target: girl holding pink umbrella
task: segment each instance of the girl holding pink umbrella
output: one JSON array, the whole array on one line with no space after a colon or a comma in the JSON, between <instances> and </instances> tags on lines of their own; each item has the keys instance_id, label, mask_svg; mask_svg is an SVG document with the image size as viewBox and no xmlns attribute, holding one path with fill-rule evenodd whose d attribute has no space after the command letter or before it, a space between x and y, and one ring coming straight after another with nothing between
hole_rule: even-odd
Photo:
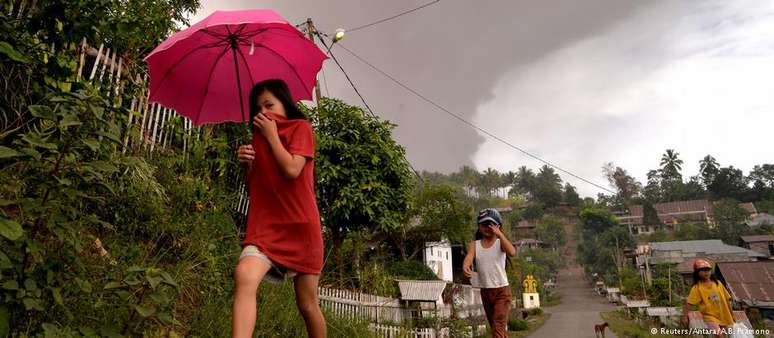
<instances>
[{"instance_id":1,"label":"girl holding pink umbrella","mask_svg":"<svg viewBox=\"0 0 774 338\"><path fill-rule=\"evenodd\" d=\"M311 125L297 107L295 102L312 98L311 91L326 55L300 32L271 10L246 10L241 11L218 11L187 29L172 35L146 57L151 78L149 100L174 109L197 125L208 123L237 122L252 122L253 135L251 144L240 147L237 152L240 162L245 166L250 203L246 236L242 242L242 251L234 274L235 286L232 326L232 337L251 337L256 323L256 294L262 279L293 277L297 305L304 319L309 337L326 337L326 323L319 306L317 290L323 263L323 245L319 213L314 192L314 138Z\"/></svg>"}]
</instances>

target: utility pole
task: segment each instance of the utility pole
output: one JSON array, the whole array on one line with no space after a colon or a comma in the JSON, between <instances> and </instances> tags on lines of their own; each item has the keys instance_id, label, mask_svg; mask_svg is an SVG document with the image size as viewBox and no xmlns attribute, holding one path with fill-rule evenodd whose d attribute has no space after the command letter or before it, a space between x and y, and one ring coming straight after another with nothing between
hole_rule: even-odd
<instances>
[{"instance_id":1,"label":"utility pole","mask_svg":"<svg viewBox=\"0 0 774 338\"><path fill-rule=\"evenodd\" d=\"M308 18L306 23L307 25L307 34L309 39L314 43L315 40L314 37L316 33L316 28L315 28L311 18ZM315 80L315 93L316 97L315 97L317 105L319 108L320 102L321 92L319 84L319 81L316 75Z\"/></svg>"}]
</instances>

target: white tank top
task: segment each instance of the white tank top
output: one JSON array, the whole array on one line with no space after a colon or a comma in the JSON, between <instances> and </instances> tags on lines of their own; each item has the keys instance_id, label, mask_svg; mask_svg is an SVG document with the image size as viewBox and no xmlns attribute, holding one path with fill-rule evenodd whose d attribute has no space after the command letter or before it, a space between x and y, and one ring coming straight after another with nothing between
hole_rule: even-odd
<instances>
[{"instance_id":1,"label":"white tank top","mask_svg":"<svg viewBox=\"0 0 774 338\"><path fill-rule=\"evenodd\" d=\"M506 257L506 253L502 251L499 237L490 248L484 248L479 240L475 241L475 260L479 286L481 288L499 288L509 285L505 269Z\"/></svg>"}]
</instances>

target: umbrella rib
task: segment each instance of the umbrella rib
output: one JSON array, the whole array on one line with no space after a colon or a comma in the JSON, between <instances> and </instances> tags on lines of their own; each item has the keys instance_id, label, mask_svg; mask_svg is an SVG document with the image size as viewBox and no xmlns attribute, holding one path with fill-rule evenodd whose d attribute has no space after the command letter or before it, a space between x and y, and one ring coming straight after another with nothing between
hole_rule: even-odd
<instances>
[{"instance_id":1,"label":"umbrella rib","mask_svg":"<svg viewBox=\"0 0 774 338\"><path fill-rule=\"evenodd\" d=\"M205 87L205 91L196 113L197 118L195 122L198 122L201 114L201 110L203 106L207 96L209 89L212 77L217 66L220 61L225 54L231 47L227 45L223 50L218 56L215 61L215 62L211 68L207 78L207 84Z\"/></svg>"},{"instance_id":2,"label":"umbrella rib","mask_svg":"<svg viewBox=\"0 0 774 338\"><path fill-rule=\"evenodd\" d=\"M251 86L255 84L251 73L251 69L241 49L237 48L238 53L245 65L248 71L248 74L250 81Z\"/></svg>"},{"instance_id":3,"label":"umbrella rib","mask_svg":"<svg viewBox=\"0 0 774 338\"><path fill-rule=\"evenodd\" d=\"M206 29L200 30L204 33L217 38L224 39L228 37L228 36L223 34L212 31L211 32L208 28L204 28Z\"/></svg>"},{"instance_id":4,"label":"umbrella rib","mask_svg":"<svg viewBox=\"0 0 774 338\"><path fill-rule=\"evenodd\" d=\"M151 87L151 91L154 91L161 87L163 83L171 73L182 61L195 52L204 49L217 47L224 42L218 42L214 43L205 45L198 46L179 58L176 62L167 69L161 79L158 83L155 89Z\"/></svg>"}]
</instances>

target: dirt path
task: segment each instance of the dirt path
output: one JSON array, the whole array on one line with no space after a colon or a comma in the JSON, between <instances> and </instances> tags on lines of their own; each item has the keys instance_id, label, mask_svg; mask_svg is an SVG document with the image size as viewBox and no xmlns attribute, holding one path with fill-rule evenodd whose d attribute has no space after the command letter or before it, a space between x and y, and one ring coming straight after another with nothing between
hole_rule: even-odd
<instances>
[{"instance_id":1,"label":"dirt path","mask_svg":"<svg viewBox=\"0 0 774 338\"><path fill-rule=\"evenodd\" d=\"M579 337L577 338L595 337L594 326L603 322L599 313L615 310L615 306L607 302L605 298L595 294L584 277L583 269L575 261L576 237L574 233L576 224L568 223L565 227L568 239L564 252L564 256L567 260L568 267L559 272L556 292L561 295L561 303L557 306L545 308L546 312L551 313L551 317L543 326L528 337L540 338ZM613 332L607 329L605 338L616 337Z\"/></svg>"}]
</instances>

